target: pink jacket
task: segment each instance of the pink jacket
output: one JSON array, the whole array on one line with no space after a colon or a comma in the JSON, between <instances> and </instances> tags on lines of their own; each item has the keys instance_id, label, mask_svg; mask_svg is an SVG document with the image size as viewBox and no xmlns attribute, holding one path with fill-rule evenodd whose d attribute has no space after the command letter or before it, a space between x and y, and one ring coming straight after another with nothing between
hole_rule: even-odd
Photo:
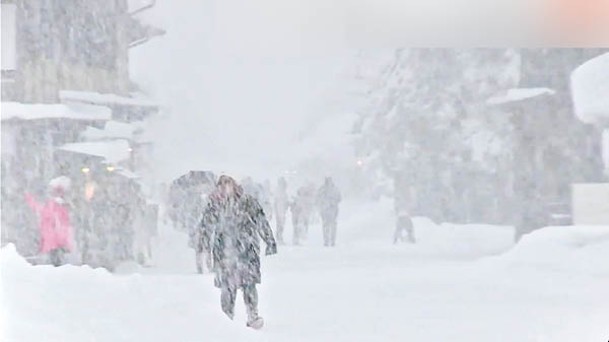
<instances>
[{"instance_id":1,"label":"pink jacket","mask_svg":"<svg viewBox=\"0 0 609 342\"><path fill-rule=\"evenodd\" d=\"M69 211L67 206L54 199L50 199L43 205L38 202L32 195L26 194L26 200L29 205L37 214L39 218L39 227L41 236L40 247L40 252L45 253L58 248L64 248L68 250L72 250L72 228L70 222Z\"/></svg>"}]
</instances>

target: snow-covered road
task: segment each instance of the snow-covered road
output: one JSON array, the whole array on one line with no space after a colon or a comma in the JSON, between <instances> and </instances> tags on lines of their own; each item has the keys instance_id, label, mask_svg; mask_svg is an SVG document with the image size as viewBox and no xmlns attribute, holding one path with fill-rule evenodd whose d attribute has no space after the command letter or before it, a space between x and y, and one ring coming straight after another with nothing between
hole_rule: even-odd
<instances>
[{"instance_id":1,"label":"snow-covered road","mask_svg":"<svg viewBox=\"0 0 609 342\"><path fill-rule=\"evenodd\" d=\"M434 226L421 220L417 222L420 240L419 246L391 245L385 236L391 230L387 223L372 219L387 209L380 208L344 218L343 244L333 249L320 248L318 229L313 227L306 247L283 246L278 255L263 259L263 283L260 287L260 310L267 324L262 331L246 329L243 303L238 301L236 321L229 321L219 310L219 291L213 287L211 275L195 275L189 251L184 248L185 236L166 230L161 237L157 268L143 270L143 274L113 274L85 267L67 266L59 268L29 266L8 247L2 250L2 300L5 341L377 341L596 341L609 339L609 266L598 261L594 272L573 268L564 263L551 268L547 262L523 261L517 256L526 253L510 247L511 232L504 227L462 226ZM593 256L607 260L607 240L597 239L596 246L583 246L568 256L574 265ZM365 238L365 229L373 221L379 223L379 232ZM538 247L541 254L554 247ZM442 236L449 237L453 243L442 242ZM609 230L604 228L602 236L609 236Z\"/></svg>"}]
</instances>

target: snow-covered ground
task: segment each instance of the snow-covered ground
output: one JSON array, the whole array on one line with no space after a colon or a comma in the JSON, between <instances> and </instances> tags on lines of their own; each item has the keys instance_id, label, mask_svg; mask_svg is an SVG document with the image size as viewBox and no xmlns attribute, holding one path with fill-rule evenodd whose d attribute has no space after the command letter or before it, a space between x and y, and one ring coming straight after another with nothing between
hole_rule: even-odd
<instances>
[{"instance_id":1,"label":"snow-covered ground","mask_svg":"<svg viewBox=\"0 0 609 342\"><path fill-rule=\"evenodd\" d=\"M419 244L391 245L392 223L390 202L382 201L373 206L368 203L346 203L342 212L338 247L330 249L322 247L318 223L311 228L306 246L300 247L284 246L277 255L263 259L263 283L260 287L260 310L267 323L262 331L246 329L243 303L238 302L236 321L229 321L219 310L219 291L213 287L211 275L195 275L191 252L185 248L187 237L166 227L161 233L156 251L156 266L148 269L122 268L120 274L110 274L104 270L73 266L30 266L9 246L1 250L3 341L389 341L605 341L609 335L609 227L549 227L526 237L514 248L511 228L482 225L436 225L422 217L415 222Z\"/></svg>"}]
</instances>

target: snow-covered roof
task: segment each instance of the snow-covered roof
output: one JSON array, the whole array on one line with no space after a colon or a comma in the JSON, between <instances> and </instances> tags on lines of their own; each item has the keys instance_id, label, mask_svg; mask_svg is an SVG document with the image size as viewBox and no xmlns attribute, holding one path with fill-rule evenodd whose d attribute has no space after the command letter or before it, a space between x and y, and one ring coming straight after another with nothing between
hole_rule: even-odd
<instances>
[{"instance_id":1,"label":"snow-covered roof","mask_svg":"<svg viewBox=\"0 0 609 342\"><path fill-rule=\"evenodd\" d=\"M133 125L128 123L124 123L116 121L106 121L104 129L101 129L89 126L82 134L82 137L86 140L120 139L118 138L133 140L134 134L139 128Z\"/></svg>"},{"instance_id":2,"label":"snow-covered roof","mask_svg":"<svg viewBox=\"0 0 609 342\"><path fill-rule=\"evenodd\" d=\"M14 102L1 102L1 120L19 119L24 120L49 119L62 119L85 120L109 120L112 115L110 108L103 106L80 103L58 104L29 104Z\"/></svg>"},{"instance_id":3,"label":"snow-covered roof","mask_svg":"<svg viewBox=\"0 0 609 342\"><path fill-rule=\"evenodd\" d=\"M554 90L547 88L510 88L506 93L489 98L486 102L491 105L496 105L520 101L531 98L543 95L552 95L556 92Z\"/></svg>"},{"instance_id":4,"label":"snow-covered roof","mask_svg":"<svg viewBox=\"0 0 609 342\"><path fill-rule=\"evenodd\" d=\"M96 104L117 105L140 106L148 107L158 105L142 96L126 97L115 94L67 90L60 90L59 95L62 102L80 102Z\"/></svg>"},{"instance_id":5,"label":"snow-covered roof","mask_svg":"<svg viewBox=\"0 0 609 342\"><path fill-rule=\"evenodd\" d=\"M59 147L60 150L68 151L78 153L100 157L104 159L108 163L114 164L126 160L130 157L130 151L131 149L128 141L123 139L118 140L104 141L70 143Z\"/></svg>"},{"instance_id":6,"label":"snow-covered roof","mask_svg":"<svg viewBox=\"0 0 609 342\"><path fill-rule=\"evenodd\" d=\"M601 124L605 122L609 124L609 53L605 53L586 62L574 70L571 75L571 87L575 113L580 120L586 123L594 123Z\"/></svg>"}]
</instances>

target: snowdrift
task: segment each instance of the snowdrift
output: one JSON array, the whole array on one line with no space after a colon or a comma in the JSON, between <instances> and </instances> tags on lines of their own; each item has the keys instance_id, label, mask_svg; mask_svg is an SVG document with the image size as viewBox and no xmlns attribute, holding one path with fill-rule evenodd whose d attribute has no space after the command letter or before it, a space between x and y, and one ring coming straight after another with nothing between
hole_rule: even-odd
<instances>
[{"instance_id":1,"label":"snowdrift","mask_svg":"<svg viewBox=\"0 0 609 342\"><path fill-rule=\"evenodd\" d=\"M520 242L511 250L500 258L508 263L520 265L525 264L548 269L596 275L609 275L609 226L560 226L556 227L547 227L533 232L524 236Z\"/></svg>"},{"instance_id":2,"label":"snowdrift","mask_svg":"<svg viewBox=\"0 0 609 342\"><path fill-rule=\"evenodd\" d=\"M547 227L525 235L518 244L514 244L514 228L510 226L502 226L482 224L459 224L447 223L437 224L425 217L413 217L415 235L418 242L414 245L403 243L391 246L395 223L392 202L386 198L376 204L364 203L345 203L345 210L351 213L344 221L339 223L339 248L351 248L368 250L378 253L388 248L392 252L382 252L411 257L450 260L469 260L491 257L493 266L504 265L532 266L540 268L595 275L609 275L609 226L569 226Z\"/></svg>"},{"instance_id":3,"label":"snowdrift","mask_svg":"<svg viewBox=\"0 0 609 342\"><path fill-rule=\"evenodd\" d=\"M513 246L514 228L510 226L502 226L483 224L459 224L447 223L437 224L425 217L414 217L413 221L417 243L413 245L406 243L396 244L395 249L402 249L407 254L444 259L470 259L499 254L507 251ZM350 213L343 221L339 221L339 244L347 248L352 245L365 247L367 245L377 250L382 244L390 248L392 243L395 226L395 214L393 210L393 202L389 199L383 199L376 203L346 203L340 211Z\"/></svg>"},{"instance_id":4,"label":"snowdrift","mask_svg":"<svg viewBox=\"0 0 609 342\"><path fill-rule=\"evenodd\" d=\"M257 341L257 334L238 322L230 322L218 309L218 295L213 288L210 277L184 276L181 282L163 276L145 277L140 275L120 276L113 275L103 269L93 269L87 266L76 266L68 265L57 268L50 266L31 266L17 253L13 245L8 245L0 250L0 265L2 273L2 289L3 327L0 341L88 341L93 338L97 341L190 341L195 337L207 341ZM194 295L198 303L190 303Z\"/></svg>"},{"instance_id":5,"label":"snowdrift","mask_svg":"<svg viewBox=\"0 0 609 342\"><path fill-rule=\"evenodd\" d=\"M422 253L434 256L439 256L455 258L475 258L503 253L508 250L513 246L514 233L514 228L510 226L503 226L483 224L455 224L449 223L437 224L426 218L414 218L415 232L417 239L417 247Z\"/></svg>"}]
</instances>

